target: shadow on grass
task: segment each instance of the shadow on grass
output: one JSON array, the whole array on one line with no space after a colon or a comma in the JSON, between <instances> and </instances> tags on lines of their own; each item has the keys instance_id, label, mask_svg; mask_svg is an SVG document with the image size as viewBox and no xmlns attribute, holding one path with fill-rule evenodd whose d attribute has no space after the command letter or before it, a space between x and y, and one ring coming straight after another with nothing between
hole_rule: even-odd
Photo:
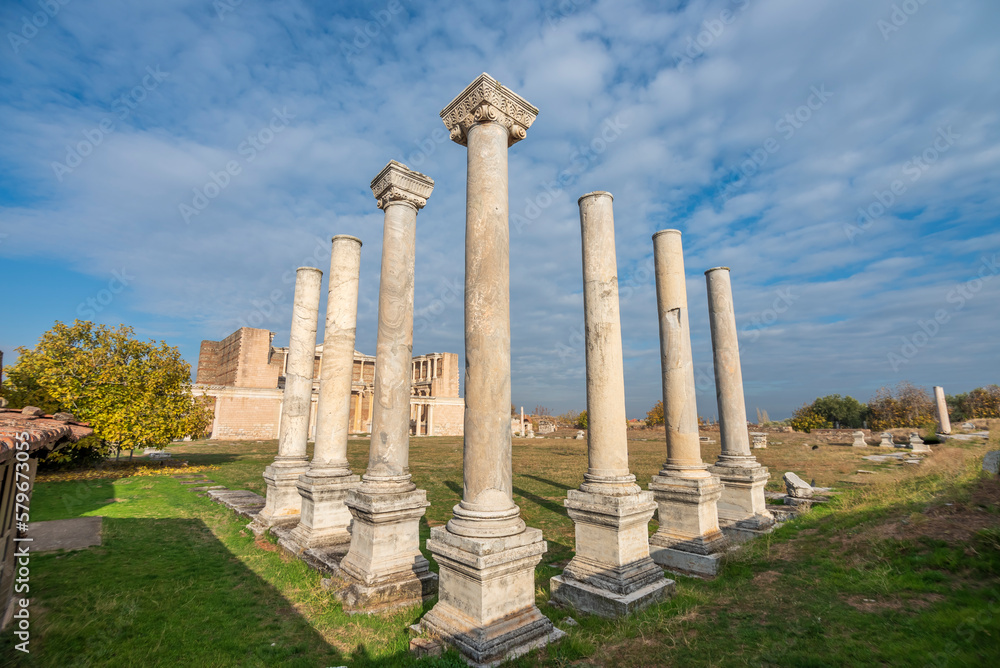
<instances>
[{"instance_id":1,"label":"shadow on grass","mask_svg":"<svg viewBox=\"0 0 1000 668\"><path fill-rule=\"evenodd\" d=\"M357 665L404 665L414 661L406 650L374 658L361 642L349 655L330 646L324 638L276 587L250 569L225 546L200 519L149 519L104 517L102 545L82 551L36 555L31 558L31 654L15 651L9 632L0 641L0 665L47 666L96 665L109 666L197 665L202 666L326 666L350 663Z\"/></svg>"},{"instance_id":2,"label":"shadow on grass","mask_svg":"<svg viewBox=\"0 0 1000 668\"><path fill-rule=\"evenodd\" d=\"M555 487L564 492L576 488L545 478L529 474L518 474L524 477L532 479Z\"/></svg>"}]
</instances>

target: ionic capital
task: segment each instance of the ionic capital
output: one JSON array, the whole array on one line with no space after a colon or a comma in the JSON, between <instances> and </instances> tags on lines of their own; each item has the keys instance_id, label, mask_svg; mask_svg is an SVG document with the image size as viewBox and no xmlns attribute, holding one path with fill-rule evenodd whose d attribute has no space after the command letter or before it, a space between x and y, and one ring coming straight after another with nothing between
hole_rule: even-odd
<instances>
[{"instance_id":1,"label":"ionic capital","mask_svg":"<svg viewBox=\"0 0 1000 668\"><path fill-rule=\"evenodd\" d=\"M524 99L483 72L469 86L441 111L440 115L449 131L451 140L466 146L468 131L475 123L496 122L504 126L508 131L508 147L526 137L526 132L537 116L538 110Z\"/></svg>"}]
</instances>

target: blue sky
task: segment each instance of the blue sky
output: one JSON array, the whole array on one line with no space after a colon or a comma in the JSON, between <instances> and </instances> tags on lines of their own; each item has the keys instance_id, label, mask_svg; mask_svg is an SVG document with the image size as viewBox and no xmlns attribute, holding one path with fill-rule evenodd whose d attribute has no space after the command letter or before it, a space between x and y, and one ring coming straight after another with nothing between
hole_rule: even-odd
<instances>
[{"instance_id":1,"label":"blue sky","mask_svg":"<svg viewBox=\"0 0 1000 668\"><path fill-rule=\"evenodd\" d=\"M541 110L526 139L510 149L513 399L529 410L541 403L556 412L586 407L578 196L599 189L614 193L628 414L639 418L661 396L651 234L668 227L683 230L700 414L716 415L703 270L731 266L748 410L765 409L776 419L820 395L840 392L866 401L879 387L905 380L955 393L1000 380L1000 338L996 334L1000 280L1000 41L1000 5L993 2L926 0L719 0L679 2L418 3L402 1L359 3L164 0L156 2L4 2L0 8L0 314L0 348L10 363L16 345L30 346L58 319L131 324L142 337L168 340L195 366L201 339L221 339L243 324L271 328L278 344L287 343L294 269L304 264L328 269L330 236L350 233L364 240L357 348L374 352L382 216L367 185L390 158L434 177L437 189L417 220L415 352L463 351L465 148L449 142L438 112L480 72L488 72Z\"/></svg>"}]
</instances>

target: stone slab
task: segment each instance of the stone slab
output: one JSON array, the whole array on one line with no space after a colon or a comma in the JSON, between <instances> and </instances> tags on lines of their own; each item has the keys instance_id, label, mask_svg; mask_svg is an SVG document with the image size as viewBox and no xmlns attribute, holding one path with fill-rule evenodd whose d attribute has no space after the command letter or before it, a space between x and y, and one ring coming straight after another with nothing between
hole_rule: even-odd
<instances>
[{"instance_id":1,"label":"stone slab","mask_svg":"<svg viewBox=\"0 0 1000 668\"><path fill-rule=\"evenodd\" d=\"M576 610L609 618L624 616L671 597L676 591L676 582L668 579L662 579L626 595L618 595L562 575L557 575L550 580L552 598L558 600L559 604L566 603Z\"/></svg>"},{"instance_id":2,"label":"stone slab","mask_svg":"<svg viewBox=\"0 0 1000 668\"><path fill-rule=\"evenodd\" d=\"M702 555L654 545L650 545L650 555L657 564L670 572L705 578L717 576L720 566L722 557L721 553Z\"/></svg>"},{"instance_id":3,"label":"stone slab","mask_svg":"<svg viewBox=\"0 0 1000 668\"><path fill-rule=\"evenodd\" d=\"M219 485L213 486L205 486L191 487L187 489L194 492L200 492L219 489L226 489L225 486Z\"/></svg>"},{"instance_id":4,"label":"stone slab","mask_svg":"<svg viewBox=\"0 0 1000 668\"><path fill-rule=\"evenodd\" d=\"M76 550L101 545L101 536L102 516L93 516L68 519L36 522L30 523L27 537L32 539L29 548L31 552L45 552L59 550Z\"/></svg>"},{"instance_id":5,"label":"stone slab","mask_svg":"<svg viewBox=\"0 0 1000 668\"><path fill-rule=\"evenodd\" d=\"M1000 474L1000 450L993 450L986 453L984 457L982 466L983 470L994 475Z\"/></svg>"},{"instance_id":6,"label":"stone slab","mask_svg":"<svg viewBox=\"0 0 1000 668\"><path fill-rule=\"evenodd\" d=\"M774 531L774 525L765 529L759 530L734 526L721 526L721 530L731 544L737 544L746 542L766 535Z\"/></svg>"}]
</instances>

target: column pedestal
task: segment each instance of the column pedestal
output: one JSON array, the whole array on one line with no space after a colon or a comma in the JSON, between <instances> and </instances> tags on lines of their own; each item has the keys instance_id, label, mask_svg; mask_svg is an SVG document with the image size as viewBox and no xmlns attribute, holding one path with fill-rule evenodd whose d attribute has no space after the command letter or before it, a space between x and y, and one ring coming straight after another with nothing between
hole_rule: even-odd
<instances>
[{"instance_id":1,"label":"column pedestal","mask_svg":"<svg viewBox=\"0 0 1000 668\"><path fill-rule=\"evenodd\" d=\"M649 540L650 556L656 563L673 572L702 576L713 576L717 574L723 553L728 543L719 528L716 505L723 493L723 488L718 477L710 475L693 478L662 471L652 478L649 487L658 506L659 529Z\"/></svg>"},{"instance_id":2,"label":"column pedestal","mask_svg":"<svg viewBox=\"0 0 1000 668\"><path fill-rule=\"evenodd\" d=\"M345 503L347 493L360 484L360 475L321 476L311 469L299 477L296 487L301 498L301 512L298 524L283 538L279 541L279 545L288 552L296 556L307 550L315 550L341 556L347 552L351 541L350 528L352 517Z\"/></svg>"},{"instance_id":3,"label":"column pedestal","mask_svg":"<svg viewBox=\"0 0 1000 668\"><path fill-rule=\"evenodd\" d=\"M293 525L300 520L301 499L297 486L298 478L308 470L308 462L303 459L286 462L276 461L265 468L263 475L266 485L266 502L264 507L248 526L258 537L273 526Z\"/></svg>"},{"instance_id":4,"label":"column pedestal","mask_svg":"<svg viewBox=\"0 0 1000 668\"><path fill-rule=\"evenodd\" d=\"M429 504L424 490L415 489L399 492L365 491L364 486L347 492L346 504L353 518L351 550L340 563L338 575L347 583L336 595L347 613L372 613L419 605L428 600L436 593L437 575L429 571L429 563L419 551L419 522Z\"/></svg>"},{"instance_id":5,"label":"column pedestal","mask_svg":"<svg viewBox=\"0 0 1000 668\"><path fill-rule=\"evenodd\" d=\"M551 579L551 599L581 611L605 617L616 617L634 612L664 599L673 593L676 583L664 578L662 570L649 556L648 525L656 508L652 493L643 491L625 496L611 496L569 489L564 504L575 523L576 537L576 554L561 574Z\"/></svg>"},{"instance_id":6,"label":"column pedestal","mask_svg":"<svg viewBox=\"0 0 1000 668\"><path fill-rule=\"evenodd\" d=\"M433 527L427 545L439 565L440 595L438 603L420 621L422 630L455 646L472 666L493 666L562 637L565 633L553 627L552 622L537 609L534 599L534 569L548 548L539 529L529 528L515 535L497 538L475 538L453 534L445 527Z\"/></svg>"},{"instance_id":7,"label":"column pedestal","mask_svg":"<svg viewBox=\"0 0 1000 668\"><path fill-rule=\"evenodd\" d=\"M709 467L709 471L720 479L724 488L722 495L718 502L718 522L724 533L728 528L758 531L767 531L774 526L774 518L766 508L764 489L769 478L769 470L752 459L746 465L738 466L716 465Z\"/></svg>"}]
</instances>

